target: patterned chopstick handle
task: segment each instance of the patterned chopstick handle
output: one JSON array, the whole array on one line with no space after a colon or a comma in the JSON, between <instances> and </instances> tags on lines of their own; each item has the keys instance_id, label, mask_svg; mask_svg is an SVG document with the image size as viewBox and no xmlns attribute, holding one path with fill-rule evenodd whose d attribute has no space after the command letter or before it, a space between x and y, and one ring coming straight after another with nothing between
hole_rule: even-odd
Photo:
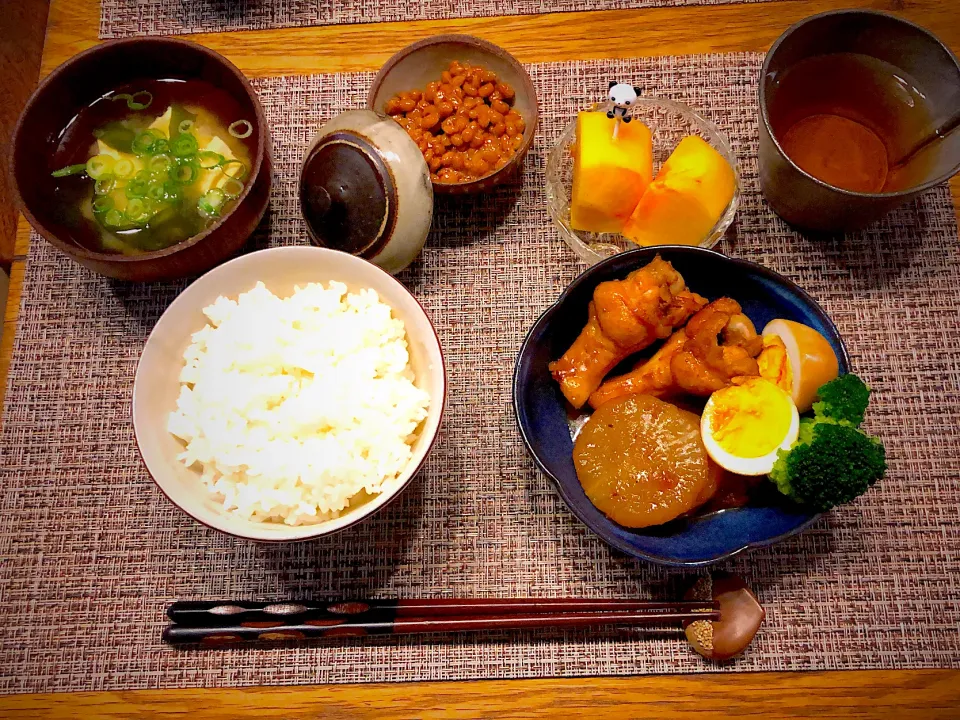
<instances>
[{"instance_id":1,"label":"patterned chopstick handle","mask_svg":"<svg viewBox=\"0 0 960 720\"><path fill-rule=\"evenodd\" d=\"M170 620L180 625L205 628L221 626L237 626L248 622L271 623L278 625L296 625L315 620L335 620L347 618L361 618L380 621L389 620L395 616L398 605L398 600L371 600L365 601L311 602L305 601L268 603L240 601L206 602L198 601L181 601L173 603L166 612Z\"/></svg>"}]
</instances>

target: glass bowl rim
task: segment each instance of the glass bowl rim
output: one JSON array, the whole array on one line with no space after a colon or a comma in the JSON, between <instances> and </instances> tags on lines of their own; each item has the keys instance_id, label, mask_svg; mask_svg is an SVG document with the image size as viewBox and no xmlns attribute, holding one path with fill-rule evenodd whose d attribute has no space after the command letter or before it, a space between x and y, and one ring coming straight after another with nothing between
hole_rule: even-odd
<instances>
[{"instance_id":1,"label":"glass bowl rim","mask_svg":"<svg viewBox=\"0 0 960 720\"><path fill-rule=\"evenodd\" d=\"M693 108L683 103L665 98L640 96L630 108L667 109L676 113L687 120L705 135L710 145L719 151L731 166L734 174L734 194L721 216L707 235L697 246L709 249L714 247L732 224L740 204L741 180L737 157L727 136L715 123ZM546 155L545 186L548 211L561 239L586 263L593 265L610 256L598 252L580 238L576 231L572 229L558 204L557 199L569 207L570 197L559 175L562 154L566 152L575 137L577 119L575 115L564 128L556 142ZM613 102L596 103L591 109L605 112L614 107ZM621 252L627 252L637 247L629 247Z\"/></svg>"}]
</instances>

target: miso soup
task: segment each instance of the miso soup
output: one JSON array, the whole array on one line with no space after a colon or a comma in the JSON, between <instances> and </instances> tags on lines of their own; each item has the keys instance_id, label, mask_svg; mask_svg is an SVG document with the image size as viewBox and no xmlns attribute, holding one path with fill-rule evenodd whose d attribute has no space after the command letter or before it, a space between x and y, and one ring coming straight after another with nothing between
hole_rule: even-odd
<instances>
[{"instance_id":1,"label":"miso soup","mask_svg":"<svg viewBox=\"0 0 960 720\"><path fill-rule=\"evenodd\" d=\"M230 211L248 182L254 148L252 118L244 116L238 101L206 81L165 79L139 82L111 91L79 112L62 131L57 148L49 160L53 193L64 225L70 229L73 241L94 251L133 254L165 248L197 235Z\"/></svg>"}]
</instances>

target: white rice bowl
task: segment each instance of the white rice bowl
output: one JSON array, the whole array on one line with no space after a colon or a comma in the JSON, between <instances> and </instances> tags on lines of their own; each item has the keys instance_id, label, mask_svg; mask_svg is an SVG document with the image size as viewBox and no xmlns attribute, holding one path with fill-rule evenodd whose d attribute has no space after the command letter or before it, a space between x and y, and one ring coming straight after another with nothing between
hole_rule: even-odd
<instances>
[{"instance_id":1,"label":"white rice bowl","mask_svg":"<svg viewBox=\"0 0 960 720\"><path fill-rule=\"evenodd\" d=\"M193 335L184 357L177 408L169 417L167 429L186 445L178 459L201 472L202 481L228 512L250 520L279 522L296 526L337 518L351 503L389 490L410 463L418 428L428 415L430 395L415 385L404 325L370 288L351 294L343 283L334 282L297 287L290 298L279 299L260 283L235 301L221 296L203 311L209 323Z\"/></svg>"}]
</instances>

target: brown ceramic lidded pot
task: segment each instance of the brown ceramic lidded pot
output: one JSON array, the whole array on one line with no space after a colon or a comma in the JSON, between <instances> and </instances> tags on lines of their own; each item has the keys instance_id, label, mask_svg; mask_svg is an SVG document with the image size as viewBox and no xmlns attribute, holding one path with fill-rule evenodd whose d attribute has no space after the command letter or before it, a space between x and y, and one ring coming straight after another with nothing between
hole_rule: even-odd
<instances>
[{"instance_id":1,"label":"brown ceramic lidded pot","mask_svg":"<svg viewBox=\"0 0 960 720\"><path fill-rule=\"evenodd\" d=\"M302 165L300 184L300 205L312 242L319 246L343 251L366 259L391 273L399 272L412 262L422 249L431 225L433 210L433 191L428 168L418 147L402 128L390 118L369 110L353 110L338 115L323 126L308 148Z\"/></svg>"}]
</instances>

